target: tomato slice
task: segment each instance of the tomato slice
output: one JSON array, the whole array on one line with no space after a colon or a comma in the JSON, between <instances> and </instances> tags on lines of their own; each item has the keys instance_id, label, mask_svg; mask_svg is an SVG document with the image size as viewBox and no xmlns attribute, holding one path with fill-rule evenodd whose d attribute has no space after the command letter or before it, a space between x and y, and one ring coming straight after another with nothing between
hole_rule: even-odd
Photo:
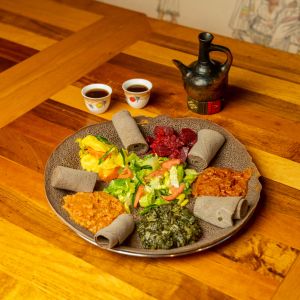
<instances>
[{"instance_id":1,"label":"tomato slice","mask_svg":"<svg viewBox=\"0 0 300 300\"><path fill-rule=\"evenodd\" d=\"M171 195L161 197L165 200L168 201L170 201L176 199L176 197L182 193L184 189L185 186L184 183L181 183L179 187L177 188L173 186L170 188L171 192Z\"/></svg>"},{"instance_id":2,"label":"tomato slice","mask_svg":"<svg viewBox=\"0 0 300 300\"><path fill-rule=\"evenodd\" d=\"M165 172L167 172L167 170L165 169L158 169L160 170L156 170L147 175L145 178L146 181L150 181L153 177L160 177L164 176Z\"/></svg>"},{"instance_id":3,"label":"tomato slice","mask_svg":"<svg viewBox=\"0 0 300 300\"><path fill-rule=\"evenodd\" d=\"M162 168L166 169L170 169L173 166L178 165L182 162L181 161L180 159L171 159L169 160L168 160L162 163Z\"/></svg>"}]
</instances>

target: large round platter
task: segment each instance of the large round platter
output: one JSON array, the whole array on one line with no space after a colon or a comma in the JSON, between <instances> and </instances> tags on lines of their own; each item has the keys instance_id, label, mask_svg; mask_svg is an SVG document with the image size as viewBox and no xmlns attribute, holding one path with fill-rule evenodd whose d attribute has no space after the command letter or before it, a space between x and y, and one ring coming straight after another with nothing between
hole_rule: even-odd
<instances>
[{"instance_id":1,"label":"large round platter","mask_svg":"<svg viewBox=\"0 0 300 300\"><path fill-rule=\"evenodd\" d=\"M122 245L108 250L111 251L132 256L155 257L170 257L189 254L204 250L215 246L231 237L235 234L245 225L252 215L258 203L260 195L261 187L259 180L259 173L250 156L243 145L231 134L223 128L216 124L209 121L195 118L179 118L175 119L164 116L160 116L155 118L137 117L136 120L144 136L153 135L153 130L156 125L172 126L177 131L185 127L198 131L203 128L207 128L215 130L223 134L226 139L225 143L209 166L227 167L240 171L246 168L252 168L253 174L249 182L248 187L247 199L249 204L249 209L245 218L235 222L234 226L224 229L219 228L202 221L200 223L203 230L203 235L199 241L193 244L183 247L166 250L150 250L142 248L136 231ZM74 231L81 237L91 243L97 245L94 241L93 234L75 223L71 220L66 212L62 207L63 203L63 196L70 192L53 188L50 183L51 176L53 171L56 166L64 166L76 169L81 169L78 154L79 149L78 145L75 141L78 137L83 137L89 134L96 135L100 135L107 138L111 142L121 148L122 144L117 134L111 121L93 125L83 128L63 141L54 151L51 155L46 165L45 174L45 187L46 195L50 205L61 219Z\"/></svg>"}]
</instances>

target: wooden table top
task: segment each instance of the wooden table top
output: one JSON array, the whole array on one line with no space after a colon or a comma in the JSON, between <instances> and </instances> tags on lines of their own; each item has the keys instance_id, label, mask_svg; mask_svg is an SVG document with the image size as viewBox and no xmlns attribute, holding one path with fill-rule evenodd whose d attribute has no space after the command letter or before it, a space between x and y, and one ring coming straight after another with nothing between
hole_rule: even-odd
<instances>
[{"instance_id":1,"label":"wooden table top","mask_svg":"<svg viewBox=\"0 0 300 300\"><path fill-rule=\"evenodd\" d=\"M198 52L198 30L150 19L141 14L87 0L13 0L0 0L0 128L0 280L0 299L266 299L300 299L300 108L300 61L299 56L215 35L214 43L230 47L235 60L229 74L229 88L226 106L220 113L212 115L199 115L188 110L180 73L171 62L174 57L188 64L195 60ZM204 252L176 258L136 258L109 252L90 244L79 237L58 219L48 204L44 191L44 171L46 162L53 150L65 138L85 126L108 120L120 109L128 109L132 115L155 116L165 114L175 117L193 117L210 120L224 127L244 144L261 173L262 191L259 206L250 221L242 231L222 244ZM103 82L113 87L113 96L110 108L106 113L97 116L87 112L80 94L81 87L91 82ZM132 109L126 104L121 87L123 81L136 77L148 78L154 86L150 103L143 109Z\"/></svg>"}]
</instances>

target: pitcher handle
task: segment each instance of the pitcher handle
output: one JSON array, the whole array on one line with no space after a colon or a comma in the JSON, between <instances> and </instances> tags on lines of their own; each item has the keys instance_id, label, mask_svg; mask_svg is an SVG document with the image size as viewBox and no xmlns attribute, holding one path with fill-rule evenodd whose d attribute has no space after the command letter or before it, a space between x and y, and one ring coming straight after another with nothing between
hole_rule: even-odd
<instances>
[{"instance_id":1,"label":"pitcher handle","mask_svg":"<svg viewBox=\"0 0 300 300\"><path fill-rule=\"evenodd\" d=\"M211 44L209 50L210 51L218 51L223 52L225 53L227 57L225 62L221 65L221 70L225 72L228 71L232 64L233 58L232 54L229 48L228 48L224 46L219 45Z\"/></svg>"}]
</instances>

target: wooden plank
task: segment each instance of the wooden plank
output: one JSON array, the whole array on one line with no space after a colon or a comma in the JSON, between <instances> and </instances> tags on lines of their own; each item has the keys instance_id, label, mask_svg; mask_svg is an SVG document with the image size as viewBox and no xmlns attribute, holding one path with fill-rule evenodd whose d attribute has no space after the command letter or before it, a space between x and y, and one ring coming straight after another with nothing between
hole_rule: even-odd
<instances>
[{"instance_id":1,"label":"wooden plank","mask_svg":"<svg viewBox=\"0 0 300 300\"><path fill-rule=\"evenodd\" d=\"M280 213L286 215L290 217L297 218L300 220L300 191L281 184L279 184L271 180L263 179L262 182L263 190L265 194L264 199L264 203L263 207L268 213L272 214L272 212Z\"/></svg>"},{"instance_id":2,"label":"wooden plank","mask_svg":"<svg viewBox=\"0 0 300 300\"><path fill-rule=\"evenodd\" d=\"M5 58L0 57L0 72L2 72L8 69L14 65L16 64L12 61L8 59L3 59Z\"/></svg>"},{"instance_id":3,"label":"wooden plank","mask_svg":"<svg viewBox=\"0 0 300 300\"><path fill-rule=\"evenodd\" d=\"M277 99L281 99L288 102L296 104L300 104L300 90L298 84L288 81L268 76L234 66L230 68L229 79L230 84L242 88L272 97ZM171 59L177 59L188 65L198 58L195 56L171 49L169 49L155 45L143 41L139 41L134 44L122 52L124 53L141 58L164 65L176 68Z\"/></svg>"},{"instance_id":4,"label":"wooden plank","mask_svg":"<svg viewBox=\"0 0 300 300\"><path fill-rule=\"evenodd\" d=\"M15 64L20 62L32 56L38 52L38 51L35 50L31 48L26 47L10 41L3 39L0 38L0 56L4 59L11 61Z\"/></svg>"},{"instance_id":5,"label":"wooden plank","mask_svg":"<svg viewBox=\"0 0 300 300\"><path fill-rule=\"evenodd\" d=\"M51 152L52 147L43 142L38 141L21 133L17 130L13 128L6 128L5 131L0 130L0 154L18 163L40 172L41 174L44 170L45 163L48 159ZM36 129L40 132L41 127Z\"/></svg>"},{"instance_id":6,"label":"wooden plank","mask_svg":"<svg viewBox=\"0 0 300 300\"><path fill-rule=\"evenodd\" d=\"M247 269L255 271L267 277L272 278L281 282L287 275L290 268L299 255L299 251L291 247L281 243L276 240L270 239L263 235L256 233L246 234L241 236L237 239L232 238L231 242L226 243L215 250L222 255L222 256L240 264Z\"/></svg>"},{"instance_id":7,"label":"wooden plank","mask_svg":"<svg viewBox=\"0 0 300 300\"><path fill-rule=\"evenodd\" d=\"M47 100L33 109L31 113L43 120L59 125L64 128L72 130L77 131L81 128L90 125L100 122L105 120L99 116L88 113L75 108L71 108L63 104L51 100ZM23 118L27 119L29 112L17 119Z\"/></svg>"},{"instance_id":8,"label":"wooden plank","mask_svg":"<svg viewBox=\"0 0 300 300\"><path fill-rule=\"evenodd\" d=\"M40 35L11 25L0 23L0 34L1 38L6 39L15 43L38 50L42 50L56 43L58 41Z\"/></svg>"},{"instance_id":9,"label":"wooden plank","mask_svg":"<svg viewBox=\"0 0 300 300\"><path fill-rule=\"evenodd\" d=\"M28 18L47 23L69 30L73 31L77 31L84 28L84 27L88 26L102 18L102 16L100 15L84 11L62 4L49 0L43 0L42 6L40 1L34 0L16 0L12 1L8 0L0 0L0 8L9 12L23 16Z\"/></svg>"},{"instance_id":10,"label":"wooden plank","mask_svg":"<svg viewBox=\"0 0 300 300\"><path fill-rule=\"evenodd\" d=\"M0 125L1 127L8 123L32 108L77 79L85 73L90 71L118 53L122 49L138 39L142 35L146 34L148 29L148 25L144 16L139 15L134 18L130 17L117 17L105 18L78 32L17 65L0 74L0 80L2 88L0 92L0 104L3 109Z\"/></svg>"},{"instance_id":11,"label":"wooden plank","mask_svg":"<svg viewBox=\"0 0 300 300\"><path fill-rule=\"evenodd\" d=\"M291 299L300 299L299 279L300 269L300 256L299 256L292 267L291 268L288 275L279 287L272 299L274 300Z\"/></svg>"},{"instance_id":12,"label":"wooden plank","mask_svg":"<svg viewBox=\"0 0 300 300\"><path fill-rule=\"evenodd\" d=\"M294 188L300 190L300 182L299 180L300 176L300 172L299 163L294 162L284 158L282 158L267 152L253 147L246 147L249 152L262 175L267 178Z\"/></svg>"},{"instance_id":13,"label":"wooden plank","mask_svg":"<svg viewBox=\"0 0 300 300\"><path fill-rule=\"evenodd\" d=\"M51 295L47 293L47 291L38 288L30 283L22 281L23 280L18 280L9 275L5 273L0 271L0 298L3 300L27 299L34 300L42 300L59 299L59 295Z\"/></svg>"},{"instance_id":14,"label":"wooden plank","mask_svg":"<svg viewBox=\"0 0 300 300\"><path fill-rule=\"evenodd\" d=\"M226 258L209 251L200 254L198 260L190 256L178 258L171 261L167 260L163 262L164 264L178 272L184 273L208 285L208 286L212 286L235 299L247 300L254 299L271 299L273 293L279 283L277 280L264 276L259 273L249 269L241 264L232 261ZM162 265L162 261L158 261L158 265ZM248 291L251 285L251 293Z\"/></svg>"},{"instance_id":15,"label":"wooden plank","mask_svg":"<svg viewBox=\"0 0 300 300\"><path fill-rule=\"evenodd\" d=\"M299 134L295 130L294 132L288 131L287 135L282 135L278 134L279 131L286 132L285 129L289 130L288 124L292 124L291 128L296 128L295 123L287 121L277 124L283 124L288 126L283 126L276 132L267 127L272 121L273 117L270 113L270 119L268 122L264 123L259 120L255 123L256 120L253 118L252 122L247 122L247 116L244 109L239 110L239 106L237 104L234 110L229 111L228 107L218 116L211 118L214 122L230 131L242 143L247 146L251 146L254 148L258 148L261 150L292 161L300 163L300 154L298 150L300 146L298 139ZM240 113L234 120L233 116L233 112ZM283 121L279 117L274 119ZM258 111L257 106L253 107ZM254 131L256 135L252 135ZM242 121L244 116L244 122Z\"/></svg>"},{"instance_id":16,"label":"wooden plank","mask_svg":"<svg viewBox=\"0 0 300 300\"><path fill-rule=\"evenodd\" d=\"M155 299L130 285L120 280L108 273L100 270L78 258L64 251L18 227L0 218L1 230L0 238L2 251L1 252L0 266L1 270L14 277L29 282L42 289L46 284L48 293L66 298L97 299L130 299L134 298L139 299Z\"/></svg>"},{"instance_id":17,"label":"wooden plank","mask_svg":"<svg viewBox=\"0 0 300 300\"><path fill-rule=\"evenodd\" d=\"M32 20L20 15L21 14L16 14L0 9L0 22L4 24L11 25L39 35L57 40L61 40L66 37L73 33L72 31L46 23L42 21Z\"/></svg>"},{"instance_id":18,"label":"wooden plank","mask_svg":"<svg viewBox=\"0 0 300 300\"><path fill-rule=\"evenodd\" d=\"M133 11L129 8L129 9L112 5L98 1L90 0L54 0L54 1L66 4L79 9L94 13L100 14L106 17L106 16L117 15L121 15L132 14Z\"/></svg>"},{"instance_id":19,"label":"wooden plank","mask_svg":"<svg viewBox=\"0 0 300 300\"><path fill-rule=\"evenodd\" d=\"M50 122L46 120L42 117L36 116L33 112L29 112L25 117L21 117L17 121L10 123L7 127L0 129L1 135L6 135L6 138L3 136L2 141L4 144L6 139L8 145L13 143L13 139L16 134L21 137L29 137L32 141L36 141L42 144L46 145L51 148L61 142L68 136L74 133L74 131L56 124L56 122ZM11 138L4 132L11 131ZM13 131L15 134L12 134ZM26 144L24 140L24 144ZM55 132L55 134L52 133Z\"/></svg>"},{"instance_id":20,"label":"wooden plank","mask_svg":"<svg viewBox=\"0 0 300 300\"><path fill-rule=\"evenodd\" d=\"M265 210L262 211L258 210L258 214L255 220L255 227L249 227L249 235L256 233L259 233L268 238L272 240L277 241L295 249L300 250L300 238L299 234L300 226L300 222L299 217L288 216L279 212L273 212L275 211L268 212ZM261 205L264 205L264 201L267 199L264 196L264 189L261 198ZM274 228L278 228L279 225L281 230L274 230ZM293 226L289 225L293 223Z\"/></svg>"},{"instance_id":21,"label":"wooden plank","mask_svg":"<svg viewBox=\"0 0 300 300\"><path fill-rule=\"evenodd\" d=\"M20 205L25 202L33 206L37 209L41 209L43 213L52 213L51 215L54 216L47 201L43 187L44 185L44 174L37 172L30 168L21 165L12 160L0 156L0 176L1 180L0 185L1 191L6 191L7 195L13 195L15 198L15 202L20 200ZM5 216L4 211L1 210L1 216L4 217ZM21 179L26 177L26 181ZM11 172L7 172L7 170L11 170ZM14 205L18 203L17 202L14 203Z\"/></svg>"}]
</instances>

